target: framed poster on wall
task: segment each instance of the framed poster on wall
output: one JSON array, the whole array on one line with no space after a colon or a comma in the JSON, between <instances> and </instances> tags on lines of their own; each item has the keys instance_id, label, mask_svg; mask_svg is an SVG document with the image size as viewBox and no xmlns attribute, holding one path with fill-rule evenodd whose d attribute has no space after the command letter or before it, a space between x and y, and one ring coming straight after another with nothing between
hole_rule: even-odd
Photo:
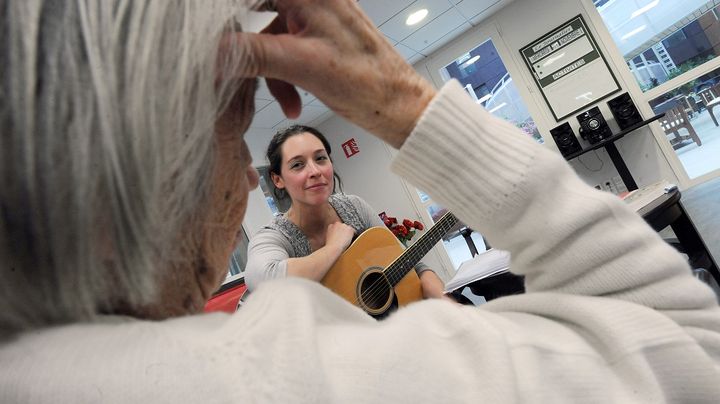
<instances>
[{"instance_id":1,"label":"framed poster on wall","mask_svg":"<svg viewBox=\"0 0 720 404\"><path fill-rule=\"evenodd\" d=\"M582 16L578 15L535 41L522 48L520 52L554 117L558 121L568 117L620 90L620 86L590 32Z\"/></svg>"}]
</instances>

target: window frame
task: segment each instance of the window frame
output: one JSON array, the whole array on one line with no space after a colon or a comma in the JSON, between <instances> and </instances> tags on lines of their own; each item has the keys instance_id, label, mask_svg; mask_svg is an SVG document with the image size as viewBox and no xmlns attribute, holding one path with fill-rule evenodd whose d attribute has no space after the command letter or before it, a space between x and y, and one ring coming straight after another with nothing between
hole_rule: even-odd
<instances>
[{"instance_id":1,"label":"window frame","mask_svg":"<svg viewBox=\"0 0 720 404\"><path fill-rule=\"evenodd\" d=\"M716 69L720 68L720 56L716 57L693 69L669 80L647 91L643 92L614 40L610 34L600 13L595 6L592 0L585 0L580 2L584 9L588 24L595 32L595 36L601 44L609 63L615 70L616 75L624 84L624 89L628 92L643 116L648 117L655 115L649 105L650 101L674 89L691 80L695 79ZM712 171L696 178L690 178L678 156L668 140L665 133L658 124L651 124L647 126L653 135L662 153L679 182L679 188L685 189L720 176L720 169Z\"/></svg>"}]
</instances>

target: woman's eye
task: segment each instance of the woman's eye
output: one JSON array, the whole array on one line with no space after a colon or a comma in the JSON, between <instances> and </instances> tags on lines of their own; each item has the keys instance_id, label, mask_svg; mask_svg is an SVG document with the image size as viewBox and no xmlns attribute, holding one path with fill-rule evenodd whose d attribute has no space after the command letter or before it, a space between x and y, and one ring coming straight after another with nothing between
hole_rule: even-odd
<instances>
[{"instance_id":1,"label":"woman's eye","mask_svg":"<svg viewBox=\"0 0 720 404\"><path fill-rule=\"evenodd\" d=\"M321 161L326 160L329 158L326 156L319 156L315 159L318 161Z\"/></svg>"},{"instance_id":2,"label":"woman's eye","mask_svg":"<svg viewBox=\"0 0 720 404\"><path fill-rule=\"evenodd\" d=\"M293 169L297 169L302 167L302 163L298 162L291 164L290 168Z\"/></svg>"}]
</instances>

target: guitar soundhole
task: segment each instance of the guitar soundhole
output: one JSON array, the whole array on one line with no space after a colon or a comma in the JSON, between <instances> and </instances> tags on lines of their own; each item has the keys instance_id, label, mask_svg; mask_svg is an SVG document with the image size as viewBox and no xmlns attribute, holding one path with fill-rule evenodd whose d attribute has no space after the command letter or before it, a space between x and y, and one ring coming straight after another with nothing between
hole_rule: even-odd
<instances>
[{"instance_id":1,"label":"guitar soundhole","mask_svg":"<svg viewBox=\"0 0 720 404\"><path fill-rule=\"evenodd\" d=\"M381 315L387 311L392 305L394 298L394 291L380 270L370 270L363 275L359 284L359 301L363 309L373 316Z\"/></svg>"}]
</instances>

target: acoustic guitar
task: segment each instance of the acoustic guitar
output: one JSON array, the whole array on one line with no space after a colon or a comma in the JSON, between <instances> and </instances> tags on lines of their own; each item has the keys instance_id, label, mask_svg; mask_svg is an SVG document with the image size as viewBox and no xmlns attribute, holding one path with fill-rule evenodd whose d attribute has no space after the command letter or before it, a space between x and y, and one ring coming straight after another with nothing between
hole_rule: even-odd
<instances>
[{"instance_id":1,"label":"acoustic guitar","mask_svg":"<svg viewBox=\"0 0 720 404\"><path fill-rule=\"evenodd\" d=\"M363 232L338 259L322 279L321 283L351 303L361 308L373 317L382 318L397 307L422 299L423 295L419 278L413 268L420 260L458 221L449 211L410 247L405 249L392 232L384 227L373 227Z\"/></svg>"}]
</instances>

